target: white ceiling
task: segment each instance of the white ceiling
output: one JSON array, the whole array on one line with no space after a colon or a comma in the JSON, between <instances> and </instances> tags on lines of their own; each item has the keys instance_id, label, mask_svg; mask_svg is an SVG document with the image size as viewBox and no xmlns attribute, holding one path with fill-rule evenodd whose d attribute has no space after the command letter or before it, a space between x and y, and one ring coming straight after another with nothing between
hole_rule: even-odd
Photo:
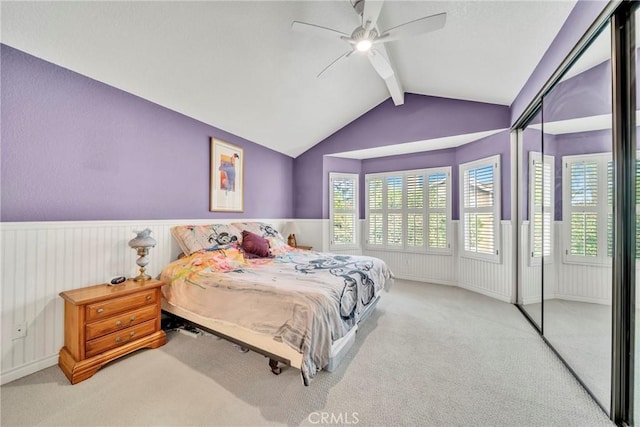
<instances>
[{"instance_id":1,"label":"white ceiling","mask_svg":"<svg viewBox=\"0 0 640 427\"><path fill-rule=\"evenodd\" d=\"M388 98L388 90L364 56L353 55L321 78L315 76L348 48L343 41L318 38L290 31L294 19L325 26L349 33L358 25L358 18L348 0L324 1L92 2L1 2L1 42L293 157L297 156ZM388 53L405 92L509 105L517 95L573 7L576 1L400 1L388 0L383 6L378 25L384 29L431 14L447 12L447 23L443 30L411 39L386 43Z\"/></svg>"}]
</instances>

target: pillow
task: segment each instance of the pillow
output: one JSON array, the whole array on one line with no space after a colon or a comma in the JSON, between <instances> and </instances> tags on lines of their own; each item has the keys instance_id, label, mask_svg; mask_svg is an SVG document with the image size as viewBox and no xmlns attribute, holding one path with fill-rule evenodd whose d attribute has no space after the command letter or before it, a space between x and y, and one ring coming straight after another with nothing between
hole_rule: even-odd
<instances>
[{"instance_id":1,"label":"pillow","mask_svg":"<svg viewBox=\"0 0 640 427\"><path fill-rule=\"evenodd\" d=\"M286 242L285 238L274 227L269 224L261 222L240 222L230 224L241 230L246 230L265 238L274 238L282 240L284 242Z\"/></svg>"},{"instance_id":2,"label":"pillow","mask_svg":"<svg viewBox=\"0 0 640 427\"><path fill-rule=\"evenodd\" d=\"M268 240L256 234L246 230L242 231L242 242L241 246L245 253L258 256L259 257L270 257L271 255L269 248L269 244ZM250 255L248 258L252 258Z\"/></svg>"},{"instance_id":3,"label":"pillow","mask_svg":"<svg viewBox=\"0 0 640 427\"><path fill-rule=\"evenodd\" d=\"M226 248L233 244L238 244L241 237L241 231L229 224L209 224L207 225L192 225L176 226L171 228L171 232L184 253L190 255L201 250L212 250Z\"/></svg>"}]
</instances>

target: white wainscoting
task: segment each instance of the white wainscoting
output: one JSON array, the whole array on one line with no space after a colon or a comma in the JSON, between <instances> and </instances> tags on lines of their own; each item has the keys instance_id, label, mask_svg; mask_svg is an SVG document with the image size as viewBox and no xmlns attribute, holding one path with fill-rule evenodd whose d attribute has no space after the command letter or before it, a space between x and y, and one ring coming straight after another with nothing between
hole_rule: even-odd
<instances>
[{"instance_id":1,"label":"white wainscoting","mask_svg":"<svg viewBox=\"0 0 640 427\"><path fill-rule=\"evenodd\" d=\"M459 221L453 221L452 250L452 255L440 255L364 249L363 254L377 257L385 260L398 278L440 284L457 286L507 302L512 302L514 286L513 248L512 229L511 221L501 221L502 259L500 263L462 257L457 246L460 225Z\"/></svg>"},{"instance_id":2,"label":"white wainscoting","mask_svg":"<svg viewBox=\"0 0 640 427\"><path fill-rule=\"evenodd\" d=\"M566 246L563 241L562 222L556 221L554 230L557 244L555 246L555 257L554 262L557 266L553 290L554 298L583 302L611 305L612 301L612 265L595 265L564 263L562 255Z\"/></svg>"},{"instance_id":3,"label":"white wainscoting","mask_svg":"<svg viewBox=\"0 0 640 427\"><path fill-rule=\"evenodd\" d=\"M446 285L458 285L457 268L458 261L456 245L457 239L457 225L458 221L453 221L451 241L451 254L433 254L372 249L365 246L363 250L364 255L376 257L384 260L397 278L408 280ZM364 222L362 228L364 231Z\"/></svg>"},{"instance_id":4,"label":"white wainscoting","mask_svg":"<svg viewBox=\"0 0 640 427\"><path fill-rule=\"evenodd\" d=\"M63 344L64 328L64 304L58 294L63 291L105 282L115 275L133 276L137 274L136 254L127 244L135 235L133 231L149 227L158 243L150 252L150 263L146 269L154 277L161 272L162 267L178 256L180 250L169 232L173 225L188 224L227 223L237 220L209 220L122 221L42 222L0 223L0 250L2 291L1 310L1 347L2 351L0 383L4 384L57 363L57 354ZM26 327L27 337L13 339L14 328L20 324ZM252 220L269 222L279 230L286 220Z\"/></svg>"},{"instance_id":5,"label":"white wainscoting","mask_svg":"<svg viewBox=\"0 0 640 427\"><path fill-rule=\"evenodd\" d=\"M563 223L559 221L554 221L553 248L553 254L552 259L544 264L544 269L539 265L530 265L529 224L526 220L521 227L521 281L522 285L520 299L523 304L528 304L540 302L541 284L544 279L544 299L563 299L575 301L610 305L612 290L612 265L599 265L564 263L562 254L565 249L562 230Z\"/></svg>"},{"instance_id":6,"label":"white wainscoting","mask_svg":"<svg viewBox=\"0 0 640 427\"><path fill-rule=\"evenodd\" d=\"M532 265L530 255L531 251L530 242L530 225L529 221L524 221L520 228L520 255L521 275L519 295L520 303L526 304L540 303L542 298L542 281L543 273L541 265ZM545 274L545 282L550 280ZM549 282L547 282L547 287L549 286Z\"/></svg>"},{"instance_id":7,"label":"white wainscoting","mask_svg":"<svg viewBox=\"0 0 640 427\"><path fill-rule=\"evenodd\" d=\"M329 219L296 220L299 232L298 239L299 244L312 245L316 249L324 251L354 255L362 254L376 257L385 260L397 278L446 285L454 285L504 301L513 302L514 294L514 251L512 225L511 221L501 221L502 262L498 263L460 257L457 246L460 225L459 221L452 221L452 255L439 255L422 253L378 250L353 248L342 250L330 248L328 237ZM357 236L364 236L365 221L361 220ZM315 242L322 242L320 246Z\"/></svg>"},{"instance_id":8,"label":"white wainscoting","mask_svg":"<svg viewBox=\"0 0 640 427\"><path fill-rule=\"evenodd\" d=\"M501 243L501 263L486 261L459 256L457 271L458 275L457 281L459 286L469 290L489 296L507 302L513 302L514 294L514 237L512 229L511 221L501 221L500 235Z\"/></svg>"}]
</instances>

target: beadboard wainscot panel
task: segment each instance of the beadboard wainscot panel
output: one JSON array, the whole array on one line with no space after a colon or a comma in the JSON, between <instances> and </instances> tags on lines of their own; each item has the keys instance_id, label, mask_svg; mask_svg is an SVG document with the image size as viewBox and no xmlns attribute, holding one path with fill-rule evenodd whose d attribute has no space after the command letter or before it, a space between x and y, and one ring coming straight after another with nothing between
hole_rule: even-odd
<instances>
[{"instance_id":1,"label":"beadboard wainscot panel","mask_svg":"<svg viewBox=\"0 0 640 427\"><path fill-rule=\"evenodd\" d=\"M148 272L153 277L157 276L165 265L178 257L180 249L170 233L171 226L191 224L228 223L238 220L199 220L107 221L57 222L24 222L0 224L0 248L2 295L0 306L2 358L0 376L0 383L4 384L57 363L58 353L63 344L64 334L64 304L58 294L63 291L105 282L115 275L136 276L137 270L135 251L128 246L128 242L136 235L132 231L150 228L158 244L150 250ZM14 339L13 334L16 325L25 325L27 333L25 337ZM287 220L242 219L242 221L265 221L280 229Z\"/></svg>"},{"instance_id":2,"label":"beadboard wainscot panel","mask_svg":"<svg viewBox=\"0 0 640 427\"><path fill-rule=\"evenodd\" d=\"M457 243L457 225L458 221L452 221L451 250L451 254L439 254L412 252L388 251L368 248L365 246L363 250L364 255L376 257L385 261L394 274L396 278L421 282L445 285L457 285L457 253L455 241Z\"/></svg>"},{"instance_id":3,"label":"beadboard wainscot panel","mask_svg":"<svg viewBox=\"0 0 640 427\"><path fill-rule=\"evenodd\" d=\"M529 256L530 252L529 239L529 223L525 222L521 227L522 232L521 239L521 248L522 282L524 287L521 297L523 305L540 302L540 285L544 280L544 300L556 298L573 301L611 305L612 284L612 270L610 265L601 265L570 263L564 262L563 255L564 246L563 241L562 222L557 220L554 224L553 260L544 263L544 271L540 265L531 265ZM639 268L636 273L640 273Z\"/></svg>"},{"instance_id":4,"label":"beadboard wainscot panel","mask_svg":"<svg viewBox=\"0 0 640 427\"><path fill-rule=\"evenodd\" d=\"M532 265L530 239L530 225L529 221L523 221L520 230L520 247L521 285L518 296L521 304L527 304L540 303L542 298L542 278L543 274L541 264L537 264Z\"/></svg>"},{"instance_id":5,"label":"beadboard wainscot panel","mask_svg":"<svg viewBox=\"0 0 640 427\"><path fill-rule=\"evenodd\" d=\"M557 261L559 264L555 289L555 297L561 299L582 302L611 305L612 301L612 264L601 265L570 263L564 262L562 254L563 248L565 247L563 243L562 222L558 221L557 224L555 237L557 237Z\"/></svg>"},{"instance_id":6,"label":"beadboard wainscot panel","mask_svg":"<svg viewBox=\"0 0 640 427\"><path fill-rule=\"evenodd\" d=\"M296 219L294 220L287 220L289 224L294 223L296 231L296 238L298 245L312 246L312 250L317 251L323 251L323 241L324 243L323 234L323 219ZM285 239L289 236L284 235ZM288 224L284 224L286 228Z\"/></svg>"},{"instance_id":7,"label":"beadboard wainscot panel","mask_svg":"<svg viewBox=\"0 0 640 427\"><path fill-rule=\"evenodd\" d=\"M563 253L564 248L562 228L562 221L556 222L556 232L555 236L557 241L556 250L558 267L555 291L556 298L589 303L611 305L612 284L612 268L611 264L605 265L583 264L568 263L564 262Z\"/></svg>"},{"instance_id":8,"label":"beadboard wainscot panel","mask_svg":"<svg viewBox=\"0 0 640 427\"><path fill-rule=\"evenodd\" d=\"M396 278L400 279L439 284L446 285L456 285L456 257L453 255L440 255L424 253L392 251L372 250L364 248L363 255L379 258L385 261L393 273Z\"/></svg>"},{"instance_id":9,"label":"beadboard wainscot panel","mask_svg":"<svg viewBox=\"0 0 640 427\"><path fill-rule=\"evenodd\" d=\"M532 265L530 239L530 225L529 221L524 221L521 227L520 245L521 279L522 287L521 287L519 296L521 304L527 304L540 303L542 295L546 299L551 299L556 298L556 289L558 269L561 265L560 248L557 237L559 228L557 224L553 225L556 232L553 239L552 256L541 263L538 258ZM542 284L544 280L544 293L542 293Z\"/></svg>"},{"instance_id":10,"label":"beadboard wainscot panel","mask_svg":"<svg viewBox=\"0 0 640 427\"><path fill-rule=\"evenodd\" d=\"M481 260L459 256L458 265L458 286L482 294L507 302L514 302L513 282L514 264L513 229L511 225L511 221L501 221L501 262L499 263ZM458 229L460 225L458 221Z\"/></svg>"}]
</instances>

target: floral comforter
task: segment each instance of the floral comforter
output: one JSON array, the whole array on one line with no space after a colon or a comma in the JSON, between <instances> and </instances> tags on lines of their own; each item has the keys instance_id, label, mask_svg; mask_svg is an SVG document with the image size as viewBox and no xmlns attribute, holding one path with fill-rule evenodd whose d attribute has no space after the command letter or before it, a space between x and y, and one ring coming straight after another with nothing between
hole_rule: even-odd
<instances>
[{"instance_id":1,"label":"floral comforter","mask_svg":"<svg viewBox=\"0 0 640 427\"><path fill-rule=\"evenodd\" d=\"M163 294L170 304L181 307L202 316L242 326L257 332L272 335L273 339L287 344L303 354L302 374L305 385L328 363L332 343L346 334L358 321L367 304L391 282L392 274L384 262L376 258L362 256L340 255L293 249L280 251L275 258L245 259L241 251L234 247L225 249L196 253L169 264L163 271L161 277L168 284L163 287Z\"/></svg>"}]
</instances>

